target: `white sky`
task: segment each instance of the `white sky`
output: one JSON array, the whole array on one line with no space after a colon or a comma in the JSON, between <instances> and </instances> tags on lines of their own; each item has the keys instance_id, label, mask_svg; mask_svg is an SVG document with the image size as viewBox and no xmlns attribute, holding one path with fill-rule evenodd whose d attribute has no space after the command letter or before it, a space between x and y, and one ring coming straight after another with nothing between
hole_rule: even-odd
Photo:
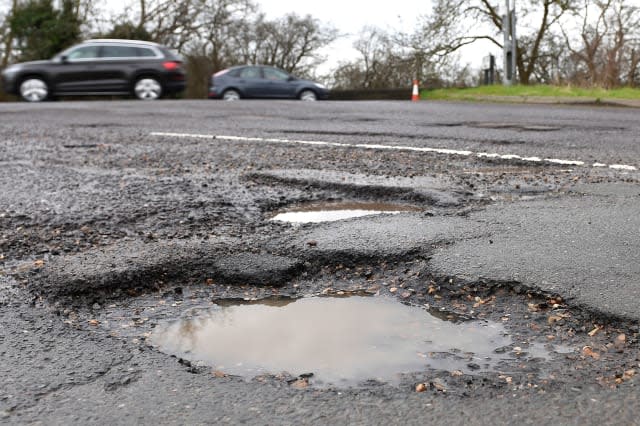
<instances>
[{"instance_id":1,"label":"white sky","mask_svg":"<svg viewBox=\"0 0 640 426\"><path fill-rule=\"evenodd\" d=\"M352 44L365 26L371 26L378 27L384 30L403 30L411 33L417 24L419 16L429 14L431 9L431 0L394 0L382 2L377 2L369 0L254 0L269 18L276 18L292 12L302 16L309 14L324 23L333 25L344 37L340 38L321 53L328 59L318 70L319 74L325 73L336 67L340 61L349 61L358 56L358 52L353 49ZM490 53L487 49L476 46L462 52L462 63L470 62L473 67L480 67L482 57ZM101 0L107 9L120 11L124 4L130 4L132 0Z\"/></svg>"},{"instance_id":2,"label":"white sky","mask_svg":"<svg viewBox=\"0 0 640 426\"><path fill-rule=\"evenodd\" d=\"M371 26L378 27L384 30L400 30L411 33L415 28L421 15L428 15L431 11L431 0L395 0L380 2L365 0L255 0L267 17L274 18L293 12L303 16L309 14L325 23L332 24L340 33L346 35L336 41L321 53L327 58L326 63L319 67L318 73L322 74L331 71L341 61L348 61L358 57L359 53L352 47L353 43L365 26ZM460 51L462 64L470 63L473 68L481 68L482 58L492 52L500 62L501 51L488 42L480 42L464 48Z\"/></svg>"},{"instance_id":3,"label":"white sky","mask_svg":"<svg viewBox=\"0 0 640 426\"><path fill-rule=\"evenodd\" d=\"M430 0L397 0L381 2L362 0L256 0L260 7L271 19L293 12L303 16L309 14L320 21L333 25L340 33L346 35L335 42L323 53L327 58L327 64L318 71L327 71L341 61L346 61L352 59L358 54L351 46L364 26L374 26L385 30L396 29L403 29L409 32L415 28L418 16L430 13L431 4Z\"/></svg>"},{"instance_id":4,"label":"white sky","mask_svg":"<svg viewBox=\"0 0 640 426\"><path fill-rule=\"evenodd\" d=\"M431 4L430 0L395 0L391 2L375 2L364 0L309 0L305 1L293 0L256 0L262 10L270 17L277 17L293 12L302 15L308 14L324 22L331 23L342 32L358 33L362 27L369 25L385 28L398 28L402 26L403 22L413 28L418 15L429 13Z\"/></svg>"}]
</instances>

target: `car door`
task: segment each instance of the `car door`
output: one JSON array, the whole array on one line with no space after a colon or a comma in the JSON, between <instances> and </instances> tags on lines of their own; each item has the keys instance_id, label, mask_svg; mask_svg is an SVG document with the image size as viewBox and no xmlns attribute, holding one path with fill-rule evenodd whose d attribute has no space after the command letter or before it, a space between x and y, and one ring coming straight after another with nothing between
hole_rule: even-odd
<instances>
[{"instance_id":1,"label":"car door","mask_svg":"<svg viewBox=\"0 0 640 426\"><path fill-rule=\"evenodd\" d=\"M264 91L265 91L267 97L278 98L294 98L296 95L296 85L293 78L290 75L283 71L272 67L263 67L262 71L265 81L264 85L265 87Z\"/></svg>"},{"instance_id":2,"label":"car door","mask_svg":"<svg viewBox=\"0 0 640 426\"><path fill-rule=\"evenodd\" d=\"M110 44L104 44L100 52L100 64L98 72L98 76L102 90L110 92L128 92L131 88L132 79L138 65L144 59L138 58L138 50L133 46Z\"/></svg>"},{"instance_id":3,"label":"car door","mask_svg":"<svg viewBox=\"0 0 640 426\"><path fill-rule=\"evenodd\" d=\"M253 98L258 97L263 97L264 87L264 78L263 80L260 67L249 66L240 70L236 82L239 89L243 92L244 96Z\"/></svg>"},{"instance_id":4,"label":"car door","mask_svg":"<svg viewBox=\"0 0 640 426\"><path fill-rule=\"evenodd\" d=\"M71 93L90 92L94 91L97 85L99 60L99 52L100 46L96 45L89 45L87 46L80 46L64 53L56 63L54 71L53 80L55 84L55 91L59 93Z\"/></svg>"}]
</instances>

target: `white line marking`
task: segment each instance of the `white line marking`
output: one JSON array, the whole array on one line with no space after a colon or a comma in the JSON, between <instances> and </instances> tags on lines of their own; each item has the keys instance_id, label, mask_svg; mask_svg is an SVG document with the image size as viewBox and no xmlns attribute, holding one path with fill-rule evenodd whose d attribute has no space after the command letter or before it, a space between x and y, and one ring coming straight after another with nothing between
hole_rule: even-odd
<instances>
[{"instance_id":1,"label":"white line marking","mask_svg":"<svg viewBox=\"0 0 640 426\"><path fill-rule=\"evenodd\" d=\"M180 133L161 132L151 132L150 136L166 137L203 139L248 142L260 142L286 144L293 144L336 147L350 148L390 150L420 152L464 156L474 156L480 158L493 158L507 160L518 160L528 162L534 162L538 163L543 162L563 165L586 166L583 161L533 157L524 157L513 154L504 154L480 152L476 153L472 151L422 147L402 146L385 145L375 144L357 144L317 141L283 139L271 138L249 137L222 135L215 135ZM607 167L615 170L636 171L639 169L634 166L617 164L609 165L601 163L595 163L591 166L600 168Z\"/></svg>"},{"instance_id":2,"label":"white line marking","mask_svg":"<svg viewBox=\"0 0 640 426\"><path fill-rule=\"evenodd\" d=\"M637 169L637 168L633 166L625 165L613 164L615 165L610 165L609 168L619 170L623 170L636 171Z\"/></svg>"}]
</instances>

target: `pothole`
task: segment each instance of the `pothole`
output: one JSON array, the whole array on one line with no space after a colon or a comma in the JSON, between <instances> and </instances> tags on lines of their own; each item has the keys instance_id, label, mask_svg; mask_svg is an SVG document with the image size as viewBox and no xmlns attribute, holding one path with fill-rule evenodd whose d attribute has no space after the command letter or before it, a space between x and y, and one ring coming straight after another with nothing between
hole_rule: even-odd
<instances>
[{"instance_id":1,"label":"pothole","mask_svg":"<svg viewBox=\"0 0 640 426\"><path fill-rule=\"evenodd\" d=\"M286 384L299 389L309 386L321 389L365 387L373 391L391 386L413 392L422 384L431 392L464 395L486 395L488 390L507 397L513 391L539 393L565 388L633 386L638 366L638 326L567 305L560 296L540 294L517 283L486 281L467 281L459 277L438 277L430 275L425 261L415 260L407 263L370 265L327 265L312 275L304 274L281 287L224 284L209 280L199 284L191 281L175 282L157 290L132 291L113 298L101 299L91 294L56 302L55 310L65 324L95 333L101 330L112 338L123 339L141 349L150 346L177 357L188 373L210 374L211 380L250 380L254 383ZM377 346L394 349L405 348L407 360L386 355L387 368L368 363L369 352L361 351L356 363L347 355L340 355L326 375L312 348L323 332L351 336L345 345L355 343L364 333L389 331L390 340L379 342ZM327 305L316 310L305 303L357 299L384 303L391 303L398 313L385 313L384 307L337 309ZM286 347L294 339L282 337L290 323L301 323L309 355ZM224 318L236 331L236 341L227 341L205 331L214 318ZM278 312L300 307L282 326L247 309L265 309L265 303ZM297 364L286 359L275 365L264 363L274 357L270 351L278 348L311 363ZM252 324L263 333L250 333L238 326L252 317L258 318ZM471 335L469 346L454 339L463 332ZM216 352L205 353L207 344L231 357L222 360ZM434 327L442 333L427 337L421 333ZM267 345L253 346L264 335L271 337ZM364 373L357 369L361 363L370 369ZM359 328L349 321L355 315ZM433 341L443 347L428 347ZM345 367L348 374L340 374Z\"/></svg>"},{"instance_id":2,"label":"pothole","mask_svg":"<svg viewBox=\"0 0 640 426\"><path fill-rule=\"evenodd\" d=\"M310 203L303 206L300 206L277 213L271 220L293 223L316 223L336 221L366 216L386 214L398 214L404 212L417 212L422 210L413 206L397 204L383 203L334 202L323 202L321 203Z\"/></svg>"},{"instance_id":3,"label":"pothole","mask_svg":"<svg viewBox=\"0 0 640 426\"><path fill-rule=\"evenodd\" d=\"M422 307L404 305L393 298L353 296L349 297L311 297L294 300L270 299L251 303L221 304L194 316L157 326L150 338L151 344L166 353L208 366L228 374L250 378L265 374L278 374L284 371L297 377L313 376L312 383L316 385L351 386L370 380L399 384L402 374L434 369L468 374L492 371L513 358L528 359L525 353L514 354L510 347L512 339L502 324L489 321L448 321L445 316L435 316ZM545 357L550 354L539 346L530 356Z\"/></svg>"}]
</instances>

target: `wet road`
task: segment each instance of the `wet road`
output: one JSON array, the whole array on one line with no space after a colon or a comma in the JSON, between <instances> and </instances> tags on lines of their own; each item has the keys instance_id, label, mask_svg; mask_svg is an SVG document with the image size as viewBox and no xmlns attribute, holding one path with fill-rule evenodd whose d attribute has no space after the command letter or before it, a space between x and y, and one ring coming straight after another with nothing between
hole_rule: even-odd
<instances>
[{"instance_id":1,"label":"wet road","mask_svg":"<svg viewBox=\"0 0 640 426\"><path fill-rule=\"evenodd\" d=\"M638 362L640 255L640 126L638 111L630 108L389 102L340 103L167 101L152 103L119 101L0 105L0 257L1 375L7 379L0 390L0 422L60 424L204 423L313 424L500 424L549 422L549 412L560 424L633 424L640 408L634 378ZM410 373L397 385L369 382L349 388L319 389L295 376L241 378L172 357L145 343L156 325L210 305L212 301L274 296L296 297L364 290L421 306L439 306L453 313L503 322L514 336L529 342L562 339L574 352L545 361L526 359L495 372L459 375L436 371ZM391 216L370 216L335 222L295 226L268 220L277 212L294 205L323 201L403 203L416 210ZM415 392L419 383L427 383L427 392Z\"/></svg>"}]
</instances>

